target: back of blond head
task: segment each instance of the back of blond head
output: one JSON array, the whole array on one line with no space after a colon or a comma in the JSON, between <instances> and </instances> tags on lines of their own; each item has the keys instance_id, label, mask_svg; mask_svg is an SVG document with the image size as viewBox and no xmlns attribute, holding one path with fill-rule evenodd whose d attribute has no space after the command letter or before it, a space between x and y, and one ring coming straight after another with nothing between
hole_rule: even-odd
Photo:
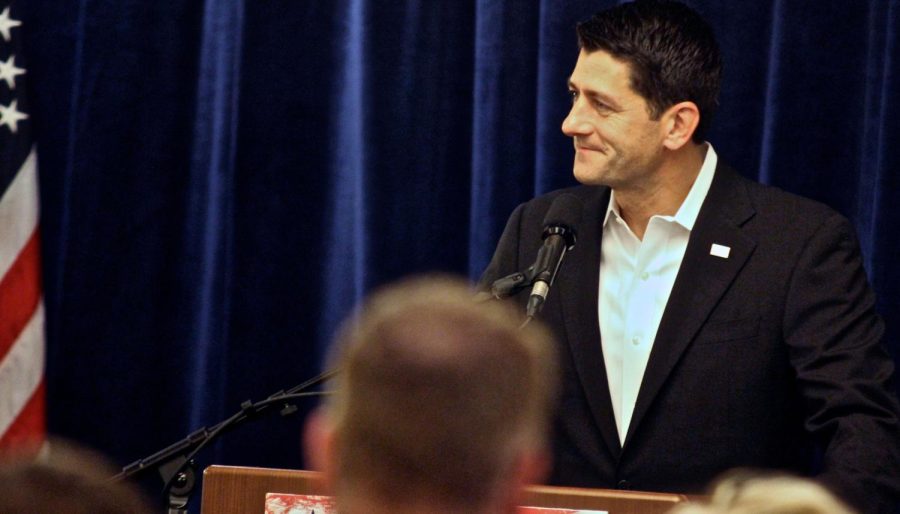
<instances>
[{"instance_id":1,"label":"back of blond head","mask_svg":"<svg viewBox=\"0 0 900 514\"><path fill-rule=\"evenodd\" d=\"M672 510L669 514L855 514L853 510L839 500L821 485L810 480L786 475L765 475L739 470L728 475L717 482L708 501L682 505Z\"/></svg>"},{"instance_id":2,"label":"back of blond head","mask_svg":"<svg viewBox=\"0 0 900 514\"><path fill-rule=\"evenodd\" d=\"M374 294L356 317L344 326L337 341L337 366L340 370L336 391L326 410L336 426L338 445L338 490L364 490L389 502L411 495L427 495L443 502L476 504L490 496L492 488L510 470L517 453L525 448L535 449L544 445L556 386L555 354L548 331L537 325L521 331L509 307L498 303L475 304L465 283L446 277L427 277L405 281Z\"/></svg>"}]
</instances>

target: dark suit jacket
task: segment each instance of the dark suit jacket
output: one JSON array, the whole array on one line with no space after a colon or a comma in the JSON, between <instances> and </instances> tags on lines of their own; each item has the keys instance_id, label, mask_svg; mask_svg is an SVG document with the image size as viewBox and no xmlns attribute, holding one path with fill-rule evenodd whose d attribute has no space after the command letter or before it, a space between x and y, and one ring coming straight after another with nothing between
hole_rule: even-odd
<instances>
[{"instance_id":1,"label":"dark suit jacket","mask_svg":"<svg viewBox=\"0 0 900 514\"><path fill-rule=\"evenodd\" d=\"M608 188L581 186L550 193L519 206L511 215L492 261L482 277L482 285L531 265L540 246L543 218L554 199L563 192L578 196L585 206L575 248L566 256L540 317L553 328L559 340L563 385L555 429L553 483L578 486L700 493L720 473L732 467L774 468L809 474L815 460L825 483L866 512L892 512L900 490L900 410L892 385L893 363L881 344L883 325L874 310L874 297L863 270L858 244L848 220L822 204L746 180L721 162L694 227L654 343L624 446L618 440L602 355L597 308L602 221L609 198ZM728 259L709 254L713 243L731 248ZM516 298L524 303L527 291Z\"/></svg>"}]
</instances>

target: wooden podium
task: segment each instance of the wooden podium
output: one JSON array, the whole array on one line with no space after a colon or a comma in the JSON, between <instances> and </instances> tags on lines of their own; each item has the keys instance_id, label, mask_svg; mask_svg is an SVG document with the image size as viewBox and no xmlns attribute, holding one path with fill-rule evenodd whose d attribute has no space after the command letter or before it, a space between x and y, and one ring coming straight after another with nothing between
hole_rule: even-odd
<instances>
[{"instance_id":1,"label":"wooden podium","mask_svg":"<svg viewBox=\"0 0 900 514\"><path fill-rule=\"evenodd\" d=\"M201 506L201 514L264 514L266 493L323 494L318 473L308 471L212 465L204 470ZM687 500L687 496L675 494L543 486L529 486L524 505L540 507L553 507L574 509L605 510L612 514L664 514L675 504Z\"/></svg>"}]
</instances>

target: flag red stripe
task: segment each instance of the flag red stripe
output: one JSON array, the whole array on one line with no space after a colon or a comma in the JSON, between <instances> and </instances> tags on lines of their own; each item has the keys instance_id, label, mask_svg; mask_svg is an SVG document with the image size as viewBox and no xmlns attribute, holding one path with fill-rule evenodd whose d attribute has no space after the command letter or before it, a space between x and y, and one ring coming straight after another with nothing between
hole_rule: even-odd
<instances>
[{"instance_id":1,"label":"flag red stripe","mask_svg":"<svg viewBox=\"0 0 900 514\"><path fill-rule=\"evenodd\" d=\"M0 359L5 356L30 320L36 309L41 297L39 228L35 228L34 232L17 257L15 261L0 282Z\"/></svg>"},{"instance_id":2,"label":"flag red stripe","mask_svg":"<svg viewBox=\"0 0 900 514\"><path fill-rule=\"evenodd\" d=\"M45 410L45 385L43 379L7 431L0 438L0 449L16 448L16 451L34 449L43 442L46 429Z\"/></svg>"}]
</instances>

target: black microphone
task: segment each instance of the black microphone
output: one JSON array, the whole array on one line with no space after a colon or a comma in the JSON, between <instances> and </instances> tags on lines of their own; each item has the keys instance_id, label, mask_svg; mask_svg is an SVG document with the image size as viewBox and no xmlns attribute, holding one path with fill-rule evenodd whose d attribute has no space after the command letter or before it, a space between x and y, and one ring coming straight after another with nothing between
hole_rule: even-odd
<instances>
[{"instance_id":1,"label":"black microphone","mask_svg":"<svg viewBox=\"0 0 900 514\"><path fill-rule=\"evenodd\" d=\"M544 219L544 227L542 236L543 244L538 253L533 269L533 288L526 307L526 315L530 318L535 317L542 307L559 268L566 253L574 247L576 240L576 227L581 221L583 206L579 198L571 194L562 194L553 201Z\"/></svg>"}]
</instances>

